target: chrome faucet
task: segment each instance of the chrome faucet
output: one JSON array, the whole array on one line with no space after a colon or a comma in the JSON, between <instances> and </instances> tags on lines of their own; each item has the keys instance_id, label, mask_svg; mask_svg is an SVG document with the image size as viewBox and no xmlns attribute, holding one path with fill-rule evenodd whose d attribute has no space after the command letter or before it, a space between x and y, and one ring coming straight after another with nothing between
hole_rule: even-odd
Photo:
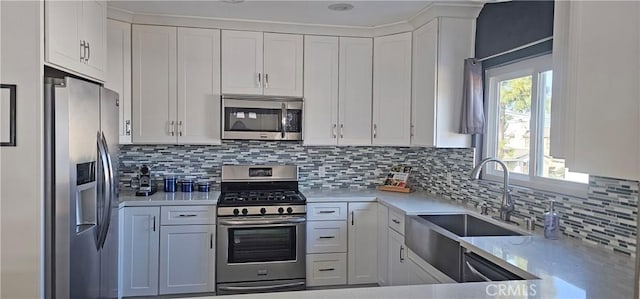
<instances>
[{"instance_id":1,"label":"chrome faucet","mask_svg":"<svg viewBox=\"0 0 640 299\"><path fill-rule=\"evenodd\" d=\"M480 173L483 166L489 162L495 162L499 164L503 168L504 186L503 196L502 198L500 210L500 219L509 223L511 215L515 208L514 203L512 199L510 194L509 181L509 172L506 165L500 160L496 158L487 158L483 160L472 170L471 175L472 179L479 179Z\"/></svg>"}]
</instances>

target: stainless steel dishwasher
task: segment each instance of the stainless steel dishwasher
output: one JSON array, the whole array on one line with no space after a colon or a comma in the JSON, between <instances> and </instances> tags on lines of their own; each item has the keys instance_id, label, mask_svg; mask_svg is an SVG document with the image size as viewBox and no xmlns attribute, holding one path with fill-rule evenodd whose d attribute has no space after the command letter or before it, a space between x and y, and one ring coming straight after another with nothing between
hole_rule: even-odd
<instances>
[{"instance_id":1,"label":"stainless steel dishwasher","mask_svg":"<svg viewBox=\"0 0 640 299\"><path fill-rule=\"evenodd\" d=\"M463 266L462 273L462 282L474 282L497 281L520 280L524 278L512 273L482 257L472 252L465 252L462 256L462 262Z\"/></svg>"}]
</instances>

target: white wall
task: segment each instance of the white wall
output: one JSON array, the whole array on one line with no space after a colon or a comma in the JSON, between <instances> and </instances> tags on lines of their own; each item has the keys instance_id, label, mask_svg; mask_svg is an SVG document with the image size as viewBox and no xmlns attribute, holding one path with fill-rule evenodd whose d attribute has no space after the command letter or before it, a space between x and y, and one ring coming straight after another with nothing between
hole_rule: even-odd
<instances>
[{"instance_id":1,"label":"white wall","mask_svg":"<svg viewBox=\"0 0 640 299\"><path fill-rule=\"evenodd\" d=\"M42 232L43 176L43 120L42 79L43 75L42 46L43 10L42 3L37 1L0 1L0 82L7 84L17 84L17 147L0 147L0 298L40 298L42 294L42 259L43 236Z\"/></svg>"}]
</instances>

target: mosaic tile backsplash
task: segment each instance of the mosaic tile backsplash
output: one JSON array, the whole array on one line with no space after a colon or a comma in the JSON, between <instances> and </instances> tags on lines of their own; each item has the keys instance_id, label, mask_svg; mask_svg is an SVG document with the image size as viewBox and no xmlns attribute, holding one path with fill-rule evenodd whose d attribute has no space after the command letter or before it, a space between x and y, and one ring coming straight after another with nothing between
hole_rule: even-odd
<instances>
[{"instance_id":1,"label":"mosaic tile backsplash","mask_svg":"<svg viewBox=\"0 0 640 299\"><path fill-rule=\"evenodd\" d=\"M157 145L130 145L121 147L120 168L121 187L128 187L130 178L134 176L139 166L146 164L152 167L152 172L159 180L164 174L169 174L211 181L214 189L219 188L221 166L244 164L293 164L299 166L300 184L302 188L349 189L372 188L380 184L390 167L395 164L414 165L411 184L417 189L427 191L458 202L468 202L472 204L488 201L495 212L499 208L502 191L502 183L470 180L469 175L474 163L474 149L449 149L402 147L307 147L298 142L240 141L225 141L221 146ZM638 182L590 176L587 199L525 188L514 187L512 193L516 206L515 216L536 218L537 225L542 229L543 215L550 200L555 200L557 209L561 217L561 229L564 234L621 254L635 256L635 244L638 197ZM320 176L320 167L324 167L324 176Z\"/></svg>"}]
</instances>

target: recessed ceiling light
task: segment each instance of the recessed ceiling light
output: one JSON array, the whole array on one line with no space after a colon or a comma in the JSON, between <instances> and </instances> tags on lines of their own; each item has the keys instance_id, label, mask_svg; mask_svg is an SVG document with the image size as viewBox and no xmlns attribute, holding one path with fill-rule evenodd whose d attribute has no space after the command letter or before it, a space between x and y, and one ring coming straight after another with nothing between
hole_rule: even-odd
<instances>
[{"instance_id":1,"label":"recessed ceiling light","mask_svg":"<svg viewBox=\"0 0 640 299\"><path fill-rule=\"evenodd\" d=\"M338 11L347 11L352 9L355 7L351 4L347 3L333 3L335 4L330 4L328 7L329 10Z\"/></svg>"},{"instance_id":2,"label":"recessed ceiling light","mask_svg":"<svg viewBox=\"0 0 640 299\"><path fill-rule=\"evenodd\" d=\"M236 4L244 2L246 0L220 0L223 2L232 4Z\"/></svg>"}]
</instances>

